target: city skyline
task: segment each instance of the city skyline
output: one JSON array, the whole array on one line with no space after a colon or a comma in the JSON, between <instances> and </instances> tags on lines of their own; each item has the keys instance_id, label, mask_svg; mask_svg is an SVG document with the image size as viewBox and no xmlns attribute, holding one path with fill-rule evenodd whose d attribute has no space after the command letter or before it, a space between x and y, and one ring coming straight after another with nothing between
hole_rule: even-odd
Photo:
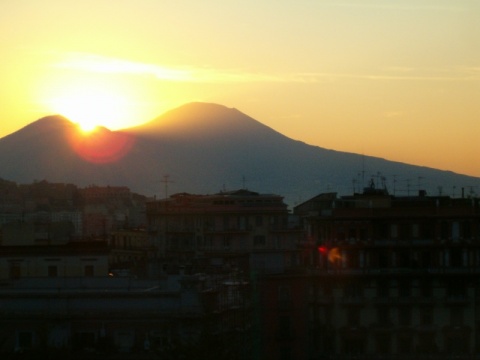
<instances>
[{"instance_id":1,"label":"city skyline","mask_svg":"<svg viewBox=\"0 0 480 360\"><path fill-rule=\"evenodd\" d=\"M71 4L56 0L19 2L7 0L0 5L0 46L3 56L0 62L0 78L3 84L0 94L2 100L0 138L16 131L43 116L60 113L76 123L90 119L113 130L135 126L152 120L166 111L192 101L212 102L236 108L288 137L326 148L374 156L476 176L480 176L480 169L473 159L480 149L477 139L479 107L478 100L480 77L479 22L480 4L472 1L364 1L291 1L255 3L251 1L239 3L219 1L167 3L152 0L112 2L106 1L87 1Z\"/></svg>"}]
</instances>

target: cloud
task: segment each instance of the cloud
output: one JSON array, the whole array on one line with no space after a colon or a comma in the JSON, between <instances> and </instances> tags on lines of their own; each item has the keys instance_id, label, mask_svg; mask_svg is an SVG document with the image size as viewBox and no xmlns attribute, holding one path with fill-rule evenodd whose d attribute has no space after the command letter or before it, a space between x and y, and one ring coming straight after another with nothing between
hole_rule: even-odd
<instances>
[{"instance_id":1,"label":"cloud","mask_svg":"<svg viewBox=\"0 0 480 360\"><path fill-rule=\"evenodd\" d=\"M449 4L448 6L446 5L435 4L435 2L428 4L418 2L418 3L410 2L412 3L400 2L396 2L386 3L383 1L368 1L364 2L359 1L355 2L331 2L324 5L331 7L348 8L355 8L378 9L399 11L417 11L421 10L436 11L452 11L459 12L469 10L465 7Z\"/></svg>"},{"instance_id":2,"label":"cloud","mask_svg":"<svg viewBox=\"0 0 480 360\"><path fill-rule=\"evenodd\" d=\"M176 82L217 83L250 83L254 82L287 83L324 83L342 79L359 79L375 81L389 80L394 81L465 81L480 80L480 72L478 67L451 69L420 69L398 66L392 66L381 69L376 73L346 73L324 72L306 72L274 74L249 72L242 69L218 69L190 66L180 66L174 67L163 65L138 62L86 53L67 53L56 65L57 67L90 72L124 74L147 76L152 76L160 80Z\"/></svg>"},{"instance_id":3,"label":"cloud","mask_svg":"<svg viewBox=\"0 0 480 360\"><path fill-rule=\"evenodd\" d=\"M212 82L216 83L264 82L270 82L285 81L278 76L266 74L245 72L240 69L226 70L218 70L210 68L205 68L189 66L172 67L163 65L137 62L127 60L108 57L94 54L80 53L68 53L56 66L62 68L72 69L90 72L127 74L153 76L158 79L162 80L178 82Z\"/></svg>"}]
</instances>

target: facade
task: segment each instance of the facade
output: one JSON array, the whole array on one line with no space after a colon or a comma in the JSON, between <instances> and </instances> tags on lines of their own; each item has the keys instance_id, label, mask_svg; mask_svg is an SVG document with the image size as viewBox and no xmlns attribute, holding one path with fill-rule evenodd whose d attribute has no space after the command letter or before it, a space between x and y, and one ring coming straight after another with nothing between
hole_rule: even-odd
<instances>
[{"instance_id":1,"label":"facade","mask_svg":"<svg viewBox=\"0 0 480 360\"><path fill-rule=\"evenodd\" d=\"M311 359L333 358L337 359L408 358L450 358L469 359L480 354L480 205L479 198L452 198L444 196L428 196L421 190L417 196L396 197L389 195L385 189L375 189L373 184L361 194L339 197L334 193L322 194L296 207L294 212L301 216L312 250L311 264L305 271L303 292L307 311L308 343L304 356Z\"/></svg>"},{"instance_id":2,"label":"facade","mask_svg":"<svg viewBox=\"0 0 480 360\"><path fill-rule=\"evenodd\" d=\"M148 232L144 229L121 229L116 231L112 232L109 242L110 247L109 262L112 274L117 275L134 275L142 277L147 277L147 271L148 262L152 248Z\"/></svg>"},{"instance_id":3,"label":"facade","mask_svg":"<svg viewBox=\"0 0 480 360\"><path fill-rule=\"evenodd\" d=\"M24 278L46 278L101 277L108 277L109 267L108 258L110 250L105 242L77 242L61 245L4 246L0 247L0 281L6 285Z\"/></svg>"},{"instance_id":4,"label":"facade","mask_svg":"<svg viewBox=\"0 0 480 360\"><path fill-rule=\"evenodd\" d=\"M173 261L181 265L194 266L203 271L209 271L213 268L238 268L247 271L253 267L258 271L281 271L286 266L299 265L301 261L297 245L302 237L303 231L299 229L298 223L293 222L281 195L261 194L246 190L239 190L211 195L174 194L168 198L147 203L147 214L149 230L156 249L158 258Z\"/></svg>"},{"instance_id":5,"label":"facade","mask_svg":"<svg viewBox=\"0 0 480 360\"><path fill-rule=\"evenodd\" d=\"M228 278L197 276L173 276L169 275L155 280L141 280L129 278L105 277L89 278L35 278L18 280L0 290L0 355L4 358L25 359L38 358L61 359L164 359L205 358L210 357L234 359L251 359L249 324L247 284Z\"/></svg>"},{"instance_id":6,"label":"facade","mask_svg":"<svg viewBox=\"0 0 480 360\"><path fill-rule=\"evenodd\" d=\"M107 187L91 186L81 189L72 184L52 183L41 181L28 185L20 185L0 179L0 244L9 246L20 245L45 245L64 244L71 241L81 241L87 238L107 240L112 231L121 229L145 227L146 223L145 214L145 197L131 192L127 187Z\"/></svg>"}]
</instances>

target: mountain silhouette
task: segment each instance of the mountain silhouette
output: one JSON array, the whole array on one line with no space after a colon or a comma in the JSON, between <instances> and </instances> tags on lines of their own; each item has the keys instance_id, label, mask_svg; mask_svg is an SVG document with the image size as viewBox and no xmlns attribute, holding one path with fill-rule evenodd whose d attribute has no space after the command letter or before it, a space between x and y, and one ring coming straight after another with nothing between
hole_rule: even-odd
<instances>
[{"instance_id":1,"label":"mountain silhouette","mask_svg":"<svg viewBox=\"0 0 480 360\"><path fill-rule=\"evenodd\" d=\"M245 187L255 191L283 195L291 206L323 192L334 191L347 195L360 190L373 179L376 187L388 187L389 192L398 195L414 195L421 189L430 194L460 195L463 187L466 196L480 184L479 178L431 168L390 161L375 157L326 149L289 138L237 110L220 105L205 103L190 103L170 111L144 125L118 131L101 128L89 135L82 135L77 126L64 117L58 115L45 117L5 137L0 139L0 178L23 183L30 183L36 180L71 183L81 186L95 185L128 186L133 191L149 196L165 196L165 192L215 193L219 191ZM170 182L167 189L162 179L168 173Z\"/></svg>"}]
</instances>

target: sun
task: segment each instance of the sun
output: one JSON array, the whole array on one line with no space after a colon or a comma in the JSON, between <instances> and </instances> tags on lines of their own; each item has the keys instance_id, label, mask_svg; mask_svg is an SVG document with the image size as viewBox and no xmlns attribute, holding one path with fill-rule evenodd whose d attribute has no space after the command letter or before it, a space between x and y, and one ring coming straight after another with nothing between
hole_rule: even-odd
<instances>
[{"instance_id":1,"label":"sun","mask_svg":"<svg viewBox=\"0 0 480 360\"><path fill-rule=\"evenodd\" d=\"M99 126L103 126L114 130L122 127L122 125L128 122L128 117L132 115L132 106L127 95L114 86L109 86L104 84L86 83L84 84L73 84L64 87L55 95L53 95L49 101L50 107L54 112L62 115L78 125L83 132L90 132Z\"/></svg>"}]
</instances>

